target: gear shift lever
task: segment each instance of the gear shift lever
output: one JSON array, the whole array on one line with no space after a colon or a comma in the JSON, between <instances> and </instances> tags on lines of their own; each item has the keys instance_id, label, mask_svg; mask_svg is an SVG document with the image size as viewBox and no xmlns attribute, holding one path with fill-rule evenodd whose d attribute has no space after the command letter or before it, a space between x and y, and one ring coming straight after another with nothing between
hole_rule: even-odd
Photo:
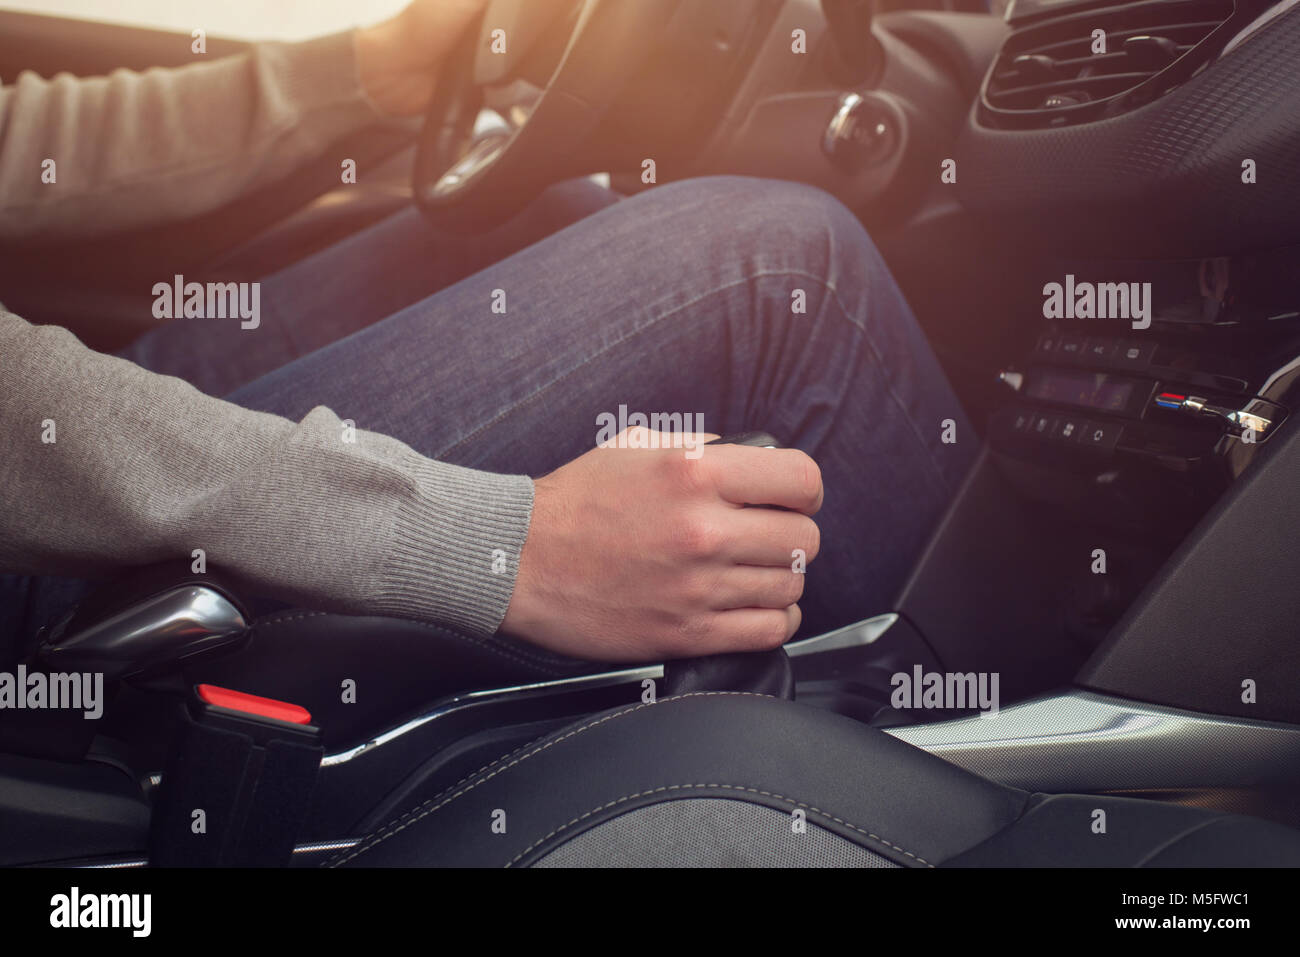
<instances>
[{"instance_id":1,"label":"gear shift lever","mask_svg":"<svg viewBox=\"0 0 1300 957\"><path fill-rule=\"evenodd\" d=\"M665 662L663 694L667 696L698 692L735 691L770 695L792 700L796 694L792 666L783 646L769 651L726 653ZM724 436L709 444L731 444L780 449L781 443L766 431L752 431Z\"/></svg>"},{"instance_id":2,"label":"gear shift lever","mask_svg":"<svg viewBox=\"0 0 1300 957\"><path fill-rule=\"evenodd\" d=\"M847 87L856 88L873 85L883 65L883 50L871 30L871 26L875 5L874 0L821 0L821 7L828 24L828 36L831 42L828 70L836 81Z\"/></svg>"}]
</instances>

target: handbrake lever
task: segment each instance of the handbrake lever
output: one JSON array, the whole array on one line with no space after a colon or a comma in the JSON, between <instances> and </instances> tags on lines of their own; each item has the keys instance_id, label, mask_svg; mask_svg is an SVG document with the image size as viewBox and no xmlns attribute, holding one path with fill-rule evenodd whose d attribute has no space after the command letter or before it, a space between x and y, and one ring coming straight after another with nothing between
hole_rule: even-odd
<instances>
[{"instance_id":1,"label":"handbrake lever","mask_svg":"<svg viewBox=\"0 0 1300 957\"><path fill-rule=\"evenodd\" d=\"M40 638L35 656L55 670L101 672L107 681L163 669L183 659L229 647L247 636L249 618L230 590L222 586L213 574L177 576L175 564L169 563L138 571L126 582L116 582L93 594Z\"/></svg>"}]
</instances>

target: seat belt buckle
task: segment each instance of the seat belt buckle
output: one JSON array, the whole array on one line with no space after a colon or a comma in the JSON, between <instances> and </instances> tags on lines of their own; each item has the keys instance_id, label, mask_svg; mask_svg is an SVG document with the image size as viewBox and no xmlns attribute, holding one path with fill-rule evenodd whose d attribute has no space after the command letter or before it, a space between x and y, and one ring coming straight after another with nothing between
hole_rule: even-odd
<instances>
[{"instance_id":1,"label":"seat belt buckle","mask_svg":"<svg viewBox=\"0 0 1300 957\"><path fill-rule=\"evenodd\" d=\"M186 706L186 717L179 744L165 768L156 799L151 825L150 864L157 866L206 867L237 866L283 866L289 863L297 835L307 814L323 751L319 729L312 724L309 712L298 705L206 684L195 686Z\"/></svg>"},{"instance_id":2,"label":"seat belt buckle","mask_svg":"<svg viewBox=\"0 0 1300 957\"><path fill-rule=\"evenodd\" d=\"M267 741L282 737L315 741L319 739L319 729L311 724L311 716L307 709L292 703L245 693L209 684L197 684L188 702L191 720L215 727L223 727L252 736L257 741Z\"/></svg>"}]
</instances>

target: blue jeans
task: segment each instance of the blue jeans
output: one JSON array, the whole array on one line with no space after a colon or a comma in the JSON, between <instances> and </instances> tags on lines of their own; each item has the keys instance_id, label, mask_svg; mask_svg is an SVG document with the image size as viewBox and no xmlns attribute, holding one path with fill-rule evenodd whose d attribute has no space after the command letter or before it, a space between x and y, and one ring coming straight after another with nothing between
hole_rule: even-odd
<instances>
[{"instance_id":1,"label":"blue jeans","mask_svg":"<svg viewBox=\"0 0 1300 957\"><path fill-rule=\"evenodd\" d=\"M928 535L974 459L978 441L882 259L853 213L823 191L796 184L735 177L713 177L670 184L622 201L586 180L554 188L517 222L469 247L438 238L413 211L399 214L262 282L260 328L242 331L235 322L178 319L138 340L122 354L153 370L177 375L245 407L297 418L321 404L362 428L391 434L431 458L489 471L543 475L594 446L601 413L701 413L707 432L764 429L810 454L821 466L825 487L821 556L808 568L801 634L812 634L887 610Z\"/></svg>"}]
</instances>

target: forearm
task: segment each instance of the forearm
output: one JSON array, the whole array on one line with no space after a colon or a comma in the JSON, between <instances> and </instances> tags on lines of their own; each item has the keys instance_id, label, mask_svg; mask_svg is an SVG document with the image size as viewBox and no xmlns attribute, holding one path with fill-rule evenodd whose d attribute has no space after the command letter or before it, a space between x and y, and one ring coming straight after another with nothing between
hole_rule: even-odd
<instances>
[{"instance_id":1,"label":"forearm","mask_svg":"<svg viewBox=\"0 0 1300 957\"><path fill-rule=\"evenodd\" d=\"M321 609L439 621L483 635L495 631L507 609L531 515L533 484L527 477L493 475L430 461L391 437L345 427L331 411L319 407L299 422L247 410L205 395L178 379L154 375L126 361L92 352L61 328L31 325L0 310L0 427L9 440L0 471L0 570L94 576L203 550L208 561L233 571L263 593Z\"/></svg>"},{"instance_id":2,"label":"forearm","mask_svg":"<svg viewBox=\"0 0 1300 957\"><path fill-rule=\"evenodd\" d=\"M76 78L63 73L49 80L28 72L0 91L0 239L49 239L91 236L181 219L206 212L293 172L345 135L384 120L361 87L353 33L345 33L297 44L265 43L237 56L172 69L118 70L106 77Z\"/></svg>"}]
</instances>

